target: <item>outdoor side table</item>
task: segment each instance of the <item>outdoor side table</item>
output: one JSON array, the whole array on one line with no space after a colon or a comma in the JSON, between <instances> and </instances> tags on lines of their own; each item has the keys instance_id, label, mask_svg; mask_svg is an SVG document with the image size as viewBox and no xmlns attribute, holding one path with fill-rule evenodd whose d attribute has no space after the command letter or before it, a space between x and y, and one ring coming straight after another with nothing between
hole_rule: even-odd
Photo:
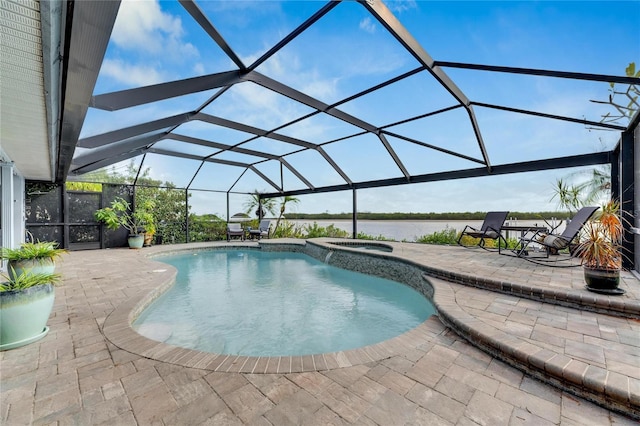
<instances>
[{"instance_id":1,"label":"outdoor side table","mask_svg":"<svg viewBox=\"0 0 640 426\"><path fill-rule=\"evenodd\" d=\"M511 231L520 232L520 240L524 238L528 233L543 232L549 232L548 228L544 226L516 226L506 225L501 227L500 232L506 231L507 232ZM520 255L518 250L508 250L510 251L520 256ZM498 249L499 254L503 254L500 245Z\"/></svg>"}]
</instances>

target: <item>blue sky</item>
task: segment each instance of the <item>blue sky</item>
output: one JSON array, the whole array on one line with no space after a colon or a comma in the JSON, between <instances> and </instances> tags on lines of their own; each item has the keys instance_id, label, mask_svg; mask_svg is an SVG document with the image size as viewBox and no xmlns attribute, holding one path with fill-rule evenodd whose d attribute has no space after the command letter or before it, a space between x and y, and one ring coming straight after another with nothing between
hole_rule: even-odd
<instances>
[{"instance_id":1,"label":"blue sky","mask_svg":"<svg viewBox=\"0 0 640 426\"><path fill-rule=\"evenodd\" d=\"M385 3L434 60L603 74L622 75L629 62L640 64L640 1L503 1L495 2L473 1L406 1ZM345 1L256 70L330 104L417 67L417 63L360 4ZM94 93L99 94L236 69L234 64L176 1L123 1ZM551 199L553 182L574 170L556 171L362 190L358 191L358 211L417 212L512 210L517 211L546 211L556 207ZM607 98L609 84L445 68L447 74L470 100L598 121L608 109L588 101ZM589 129L582 125L480 108L474 109L492 165L599 151L612 147L620 134ZM201 1L197 3L245 65L250 64L322 6L320 1ZM379 127L456 104L450 95L424 72L339 107L343 110ZM203 112L268 130L307 114L311 109L250 82L234 85ZM324 149L354 182L401 176L400 172L380 142L371 134L325 145ZM461 109L389 128L429 144L482 158L466 112ZM207 100L215 92L204 92L113 112L89 109L81 137L88 136L192 110ZM194 189L274 192L272 188L255 174L235 167L205 164L190 185ZM388 140L411 174L477 167L477 163L438 152L395 138ZM321 115L279 130L283 134L319 144L358 132L356 128L339 120ZM345 183L339 175L315 150L287 155L286 159L317 187ZM144 164L154 178L171 181L180 186L187 186L201 162L148 154ZM352 192L300 196L299 212L351 212ZM249 134L193 121L177 129L179 134L230 144L248 140ZM192 203L194 212L226 214L226 193L193 191ZM281 155L294 152L300 148L260 137L242 147ZM206 156L214 152L210 149L165 139L155 147ZM255 167L275 181L280 180L280 168L271 160ZM251 163L261 159L236 153L225 153L217 158ZM299 189L305 186L290 172L284 171L285 189ZM242 209L246 196L231 194L231 214Z\"/></svg>"}]
</instances>

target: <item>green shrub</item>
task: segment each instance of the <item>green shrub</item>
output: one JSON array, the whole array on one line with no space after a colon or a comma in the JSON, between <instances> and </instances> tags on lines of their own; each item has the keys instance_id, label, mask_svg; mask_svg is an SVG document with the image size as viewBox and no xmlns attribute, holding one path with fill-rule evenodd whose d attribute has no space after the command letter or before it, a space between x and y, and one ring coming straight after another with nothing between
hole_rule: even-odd
<instances>
[{"instance_id":1,"label":"green shrub","mask_svg":"<svg viewBox=\"0 0 640 426\"><path fill-rule=\"evenodd\" d=\"M444 230L435 232L431 234L425 235L417 238L415 242L427 244L448 245L456 245L460 234L455 229L447 227ZM497 241L500 241L502 248L514 249L519 244L519 240L516 238L507 238L507 247L504 247L504 242L501 240L497 240L485 239L485 248L497 248ZM471 237L466 234L460 241L462 245L469 246L476 246L480 241L480 239Z\"/></svg>"},{"instance_id":2,"label":"green shrub","mask_svg":"<svg viewBox=\"0 0 640 426\"><path fill-rule=\"evenodd\" d=\"M286 220L282 220L279 225L277 229L272 233L271 238L304 238L304 234L303 227L299 226L292 222Z\"/></svg>"},{"instance_id":3,"label":"green shrub","mask_svg":"<svg viewBox=\"0 0 640 426\"><path fill-rule=\"evenodd\" d=\"M303 227L306 233L306 238L330 237L333 238L346 238L349 236L349 232L336 227L332 224L331 224L325 228L318 225L316 221L310 225L308 224Z\"/></svg>"},{"instance_id":4,"label":"green shrub","mask_svg":"<svg viewBox=\"0 0 640 426\"><path fill-rule=\"evenodd\" d=\"M217 241L226 239L226 222L221 220L190 220L189 237L191 242Z\"/></svg>"},{"instance_id":5,"label":"green shrub","mask_svg":"<svg viewBox=\"0 0 640 426\"><path fill-rule=\"evenodd\" d=\"M444 230L425 235L417 238L415 242L429 244L447 245L456 244L459 236L459 234L454 228L450 228L447 226Z\"/></svg>"},{"instance_id":6,"label":"green shrub","mask_svg":"<svg viewBox=\"0 0 640 426\"><path fill-rule=\"evenodd\" d=\"M394 239L390 238L388 238L382 235L374 236L360 232L358 233L357 234L357 239L369 240L382 241L395 241Z\"/></svg>"}]
</instances>

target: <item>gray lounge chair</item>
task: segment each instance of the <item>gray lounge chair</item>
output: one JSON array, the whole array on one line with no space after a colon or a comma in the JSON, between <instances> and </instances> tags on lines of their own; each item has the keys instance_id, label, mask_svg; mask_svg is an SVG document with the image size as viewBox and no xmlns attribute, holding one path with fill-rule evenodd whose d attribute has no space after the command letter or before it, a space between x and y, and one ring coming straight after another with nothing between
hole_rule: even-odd
<instances>
[{"instance_id":1,"label":"gray lounge chair","mask_svg":"<svg viewBox=\"0 0 640 426\"><path fill-rule=\"evenodd\" d=\"M269 238L270 236L270 227L271 221L269 220L263 219L265 220L261 220L258 229L251 229L249 230L249 234L252 239L258 237L256 238L260 239L263 237Z\"/></svg>"},{"instance_id":2,"label":"gray lounge chair","mask_svg":"<svg viewBox=\"0 0 640 426\"><path fill-rule=\"evenodd\" d=\"M480 229L477 229L468 225L464 228L459 237L457 243L463 247L467 248L472 247L479 247L489 251L485 246L485 239L498 240L498 247L501 241L506 245L506 240L502 235L500 230L508 215L508 211L494 211L487 213ZM480 239L476 246L466 246L461 243L464 236L467 236Z\"/></svg>"},{"instance_id":3,"label":"gray lounge chair","mask_svg":"<svg viewBox=\"0 0 640 426\"><path fill-rule=\"evenodd\" d=\"M244 230L239 223L228 223L227 226L227 241L230 241L231 237L240 237L243 242L245 238L245 232Z\"/></svg>"},{"instance_id":4,"label":"gray lounge chair","mask_svg":"<svg viewBox=\"0 0 640 426\"><path fill-rule=\"evenodd\" d=\"M530 256L530 245L534 243L543 247L545 255L544 258L549 258L550 253L557 253L564 249L570 249L570 245L576 238L584 226L591 217L600 208L592 206L581 208L575 215L567 225L564 231L560 234L546 233L539 231L529 237L520 239L520 247L517 251L518 257Z\"/></svg>"}]
</instances>

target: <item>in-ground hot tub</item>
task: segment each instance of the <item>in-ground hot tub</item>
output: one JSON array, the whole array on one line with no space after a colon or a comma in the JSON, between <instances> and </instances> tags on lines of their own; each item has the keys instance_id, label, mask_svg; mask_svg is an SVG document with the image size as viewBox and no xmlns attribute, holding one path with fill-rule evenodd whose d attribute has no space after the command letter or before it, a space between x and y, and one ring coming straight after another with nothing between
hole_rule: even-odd
<instances>
[{"instance_id":1,"label":"in-ground hot tub","mask_svg":"<svg viewBox=\"0 0 640 426\"><path fill-rule=\"evenodd\" d=\"M331 242L330 244L334 245L366 250L373 250L385 252L393 252L393 247L384 243L364 241L341 241L339 242Z\"/></svg>"}]
</instances>

